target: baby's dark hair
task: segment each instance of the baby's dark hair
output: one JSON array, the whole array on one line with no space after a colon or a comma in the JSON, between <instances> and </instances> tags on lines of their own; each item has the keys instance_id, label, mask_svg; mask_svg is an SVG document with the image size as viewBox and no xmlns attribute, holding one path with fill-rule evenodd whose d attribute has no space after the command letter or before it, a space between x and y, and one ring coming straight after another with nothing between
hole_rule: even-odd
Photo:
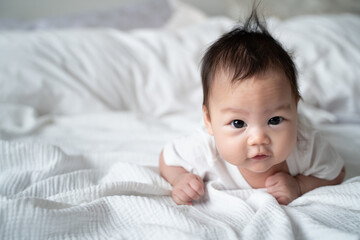
<instances>
[{"instance_id":1,"label":"baby's dark hair","mask_svg":"<svg viewBox=\"0 0 360 240\"><path fill-rule=\"evenodd\" d=\"M266 24L260 22L255 8L243 26L238 26L229 32L223 35L208 48L202 60L201 68L201 72L203 91L203 105L208 108L208 99L210 90L217 72L222 71L229 75L232 83L246 79L265 72L270 68L275 68L283 71L290 82L292 93L296 101L301 98L298 88L296 67L290 55L286 52L278 41L273 38L266 28Z\"/></svg>"}]
</instances>

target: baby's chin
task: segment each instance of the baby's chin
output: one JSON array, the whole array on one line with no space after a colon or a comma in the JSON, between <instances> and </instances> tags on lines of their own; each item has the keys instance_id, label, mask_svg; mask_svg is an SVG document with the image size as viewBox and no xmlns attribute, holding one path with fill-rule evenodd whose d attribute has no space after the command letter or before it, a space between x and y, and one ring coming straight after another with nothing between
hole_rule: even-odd
<instances>
[{"instance_id":1,"label":"baby's chin","mask_svg":"<svg viewBox=\"0 0 360 240\"><path fill-rule=\"evenodd\" d=\"M286 167L288 166L283 166L286 165L286 160L280 161L275 161L276 163L274 164L266 163L266 159L263 163L261 160L258 163L254 164L252 164L252 166L247 167L247 170L252 172L255 173L262 174L270 172L275 172L282 171L288 168Z\"/></svg>"}]
</instances>

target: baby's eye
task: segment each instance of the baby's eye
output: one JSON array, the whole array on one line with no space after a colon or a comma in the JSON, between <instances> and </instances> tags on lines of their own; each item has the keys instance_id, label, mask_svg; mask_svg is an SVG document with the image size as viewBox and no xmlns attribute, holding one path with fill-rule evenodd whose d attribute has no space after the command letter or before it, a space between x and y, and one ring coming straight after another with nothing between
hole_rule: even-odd
<instances>
[{"instance_id":1,"label":"baby's eye","mask_svg":"<svg viewBox=\"0 0 360 240\"><path fill-rule=\"evenodd\" d=\"M269 118L268 124L271 125L277 125L281 123L284 119L282 117L278 116L277 116L275 117L274 117L270 119Z\"/></svg>"},{"instance_id":2,"label":"baby's eye","mask_svg":"<svg viewBox=\"0 0 360 240\"><path fill-rule=\"evenodd\" d=\"M231 123L231 125L235 128L242 128L246 126L246 123L244 121L240 120L233 120Z\"/></svg>"}]
</instances>

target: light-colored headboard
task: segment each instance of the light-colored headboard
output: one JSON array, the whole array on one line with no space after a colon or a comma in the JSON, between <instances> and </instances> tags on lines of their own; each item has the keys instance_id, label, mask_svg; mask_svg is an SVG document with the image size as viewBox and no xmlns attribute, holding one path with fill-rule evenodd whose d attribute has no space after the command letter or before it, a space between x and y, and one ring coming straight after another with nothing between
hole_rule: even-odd
<instances>
[{"instance_id":1,"label":"light-colored headboard","mask_svg":"<svg viewBox=\"0 0 360 240\"><path fill-rule=\"evenodd\" d=\"M265 16L275 16L283 19L299 15L327 14L346 13L344 12L360 14L360 0L261 0L225 0L221 1L215 0L182 0L182 1L197 7L209 15L225 15L236 19L247 16L255 1L255 4L260 2L259 9Z\"/></svg>"},{"instance_id":2,"label":"light-colored headboard","mask_svg":"<svg viewBox=\"0 0 360 240\"><path fill-rule=\"evenodd\" d=\"M90 11L94 11L105 10L120 6L129 3L130 3L142 0L100 0L102 1L94 0L27 0L0 0L0 18L4 19L12 19L31 20L44 17L50 17L68 15L76 14L81 13L85 13Z\"/></svg>"},{"instance_id":3,"label":"light-colored headboard","mask_svg":"<svg viewBox=\"0 0 360 240\"><path fill-rule=\"evenodd\" d=\"M0 19L13 19L30 20L43 17L47 17L68 15L93 11L104 10L120 6L125 4L145 1L147 0L60 0L25 0L0 0ZM277 16L281 18L287 18L293 16L304 14L312 14L333 13L348 12L360 14L360 0L270 0L262 0L260 7L265 16ZM253 0L173 0L176 1L182 1L198 8L210 16L217 15L223 15L231 17L235 19L246 15L253 4Z\"/></svg>"}]
</instances>

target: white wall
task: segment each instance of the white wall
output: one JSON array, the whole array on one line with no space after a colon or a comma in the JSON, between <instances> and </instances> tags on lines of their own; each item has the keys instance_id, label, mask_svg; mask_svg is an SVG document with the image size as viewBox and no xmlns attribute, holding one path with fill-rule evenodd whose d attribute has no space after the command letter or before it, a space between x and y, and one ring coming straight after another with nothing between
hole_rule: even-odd
<instances>
[{"instance_id":1,"label":"white wall","mask_svg":"<svg viewBox=\"0 0 360 240\"><path fill-rule=\"evenodd\" d=\"M64 15L80 13L89 11L93 11L112 8L131 2L136 2L141 0L0 0L0 18L8 18L29 19L33 19L41 17L57 16Z\"/></svg>"},{"instance_id":2,"label":"white wall","mask_svg":"<svg viewBox=\"0 0 360 240\"><path fill-rule=\"evenodd\" d=\"M111 8L125 4L147 0L0 0L0 18L34 19L41 17L65 15ZM261 7L266 16L275 15L284 18L295 15L304 14L332 13L347 12L355 12L360 14L360 0L261 0ZM253 0L181 0L184 2L194 5L209 15L225 15L237 18L247 12L251 7Z\"/></svg>"}]
</instances>

